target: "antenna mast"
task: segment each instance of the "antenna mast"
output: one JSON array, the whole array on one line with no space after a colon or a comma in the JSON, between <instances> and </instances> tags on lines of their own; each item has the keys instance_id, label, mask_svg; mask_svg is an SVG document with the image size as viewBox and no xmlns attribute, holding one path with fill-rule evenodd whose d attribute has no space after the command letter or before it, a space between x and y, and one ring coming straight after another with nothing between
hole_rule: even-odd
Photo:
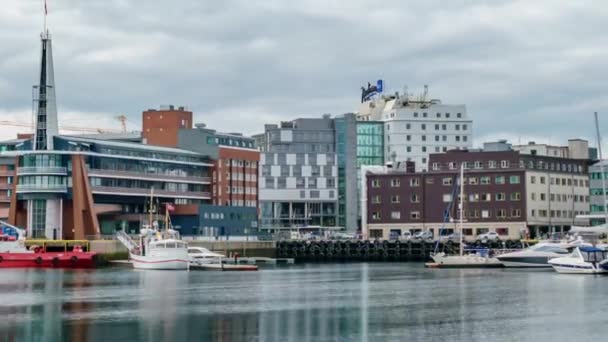
<instances>
[{"instance_id":1,"label":"antenna mast","mask_svg":"<svg viewBox=\"0 0 608 342\"><path fill-rule=\"evenodd\" d=\"M602 145L600 131L599 126L598 113L594 112L595 123L596 129L598 148L598 152L601 175L602 184L603 204L603 211L605 215L605 224L608 224L608 217L607 202L608 204L606 193L606 182L605 177L606 175L604 169L604 165L602 157Z\"/></svg>"}]
</instances>

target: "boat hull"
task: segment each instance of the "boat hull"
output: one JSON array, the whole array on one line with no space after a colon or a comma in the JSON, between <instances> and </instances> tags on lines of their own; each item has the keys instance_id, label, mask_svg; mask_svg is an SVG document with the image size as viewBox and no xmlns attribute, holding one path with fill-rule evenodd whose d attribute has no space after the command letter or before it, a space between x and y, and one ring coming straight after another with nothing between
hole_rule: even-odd
<instances>
[{"instance_id":1,"label":"boat hull","mask_svg":"<svg viewBox=\"0 0 608 342\"><path fill-rule=\"evenodd\" d=\"M540 256L534 257L530 256L526 257L522 256L523 257L504 257L498 256L497 258L505 267L522 268L549 268L553 267L547 262L551 259L545 256Z\"/></svg>"},{"instance_id":2,"label":"boat hull","mask_svg":"<svg viewBox=\"0 0 608 342\"><path fill-rule=\"evenodd\" d=\"M96 268L96 253L92 252L43 252L41 253L0 253L0 268L66 268L83 269Z\"/></svg>"},{"instance_id":3,"label":"boat hull","mask_svg":"<svg viewBox=\"0 0 608 342\"><path fill-rule=\"evenodd\" d=\"M503 264L495 258L492 258L477 256L466 255L462 256L447 256L442 253L432 256L436 268L498 268L503 267Z\"/></svg>"},{"instance_id":4,"label":"boat hull","mask_svg":"<svg viewBox=\"0 0 608 342\"><path fill-rule=\"evenodd\" d=\"M189 267L189 261L185 259L167 258L163 257L145 256L131 255L131 261L133 268L137 269L160 270L187 270Z\"/></svg>"}]
</instances>

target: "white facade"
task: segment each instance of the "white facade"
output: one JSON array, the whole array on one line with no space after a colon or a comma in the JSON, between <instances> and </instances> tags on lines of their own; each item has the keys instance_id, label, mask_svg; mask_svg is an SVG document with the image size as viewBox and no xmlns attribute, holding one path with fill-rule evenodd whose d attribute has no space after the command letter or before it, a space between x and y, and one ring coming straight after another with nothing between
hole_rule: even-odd
<instances>
[{"instance_id":1,"label":"white facade","mask_svg":"<svg viewBox=\"0 0 608 342\"><path fill-rule=\"evenodd\" d=\"M587 175L570 174L553 172L531 171L526 171L526 207L529 226L570 226L576 224L586 224L585 220L576 219L576 215L584 215L589 213L589 180Z\"/></svg>"},{"instance_id":2,"label":"white facade","mask_svg":"<svg viewBox=\"0 0 608 342\"><path fill-rule=\"evenodd\" d=\"M472 149L472 120L468 119L465 105L452 105L432 104L425 108L417 106L401 106L396 103L390 104L399 100L393 100L388 102L381 120L385 122L385 151L386 161L415 161L417 171L428 170L428 157L430 153L445 152L452 149Z\"/></svg>"}]
</instances>

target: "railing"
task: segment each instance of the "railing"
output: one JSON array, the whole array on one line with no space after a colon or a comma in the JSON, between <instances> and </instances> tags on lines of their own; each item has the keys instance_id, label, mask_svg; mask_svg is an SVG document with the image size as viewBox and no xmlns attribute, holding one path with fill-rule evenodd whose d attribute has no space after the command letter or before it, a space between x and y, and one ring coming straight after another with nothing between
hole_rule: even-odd
<instances>
[{"instance_id":1,"label":"railing","mask_svg":"<svg viewBox=\"0 0 608 342\"><path fill-rule=\"evenodd\" d=\"M0 183L0 189L11 189L13 188L13 184L11 183L12 184L6 183Z\"/></svg>"},{"instance_id":2,"label":"railing","mask_svg":"<svg viewBox=\"0 0 608 342\"><path fill-rule=\"evenodd\" d=\"M20 167L16 170L18 175L34 174L40 174L63 175L67 175L67 168L65 167L53 167L36 166L32 167Z\"/></svg>"},{"instance_id":3,"label":"railing","mask_svg":"<svg viewBox=\"0 0 608 342\"><path fill-rule=\"evenodd\" d=\"M181 176L160 174L154 173L139 172L127 171L111 170L99 169L88 169L89 176L101 175L114 176L126 178L145 179L158 179L163 181L172 180L187 182L198 183L204 183L209 184L211 181L210 177Z\"/></svg>"},{"instance_id":4,"label":"railing","mask_svg":"<svg viewBox=\"0 0 608 342\"><path fill-rule=\"evenodd\" d=\"M138 196L146 196L150 195L150 189L136 188L115 187L97 186L92 186L92 193L103 193L120 194L124 194ZM170 191L154 189L154 195L161 197L191 197L205 199L210 199L211 197L210 193L206 192L194 192L174 191Z\"/></svg>"},{"instance_id":5,"label":"railing","mask_svg":"<svg viewBox=\"0 0 608 342\"><path fill-rule=\"evenodd\" d=\"M64 193L67 192L67 185L60 185L40 184L17 184L17 193L38 192L60 192Z\"/></svg>"},{"instance_id":6,"label":"railing","mask_svg":"<svg viewBox=\"0 0 608 342\"><path fill-rule=\"evenodd\" d=\"M4 177L13 176L15 175L15 171L13 170L8 170L10 171L5 170L1 170L3 171L0 171L0 177Z\"/></svg>"}]
</instances>

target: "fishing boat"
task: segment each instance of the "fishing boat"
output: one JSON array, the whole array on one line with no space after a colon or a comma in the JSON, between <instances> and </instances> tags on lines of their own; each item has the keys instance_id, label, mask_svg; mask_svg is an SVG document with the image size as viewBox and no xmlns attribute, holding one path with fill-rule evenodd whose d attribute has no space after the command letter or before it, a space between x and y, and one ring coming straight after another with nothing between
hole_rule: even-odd
<instances>
[{"instance_id":1,"label":"fishing boat","mask_svg":"<svg viewBox=\"0 0 608 342\"><path fill-rule=\"evenodd\" d=\"M426 266L430 267L437 268L494 268L503 266L499 260L493 257L490 257L490 253L476 250L471 250L464 253L463 227L464 213L464 165L461 163L460 172L460 199L458 204L459 216L459 222L458 227L460 240L459 243L459 255L448 255L444 252L434 253L430 256L435 262Z\"/></svg>"},{"instance_id":2,"label":"fishing boat","mask_svg":"<svg viewBox=\"0 0 608 342\"><path fill-rule=\"evenodd\" d=\"M580 274L593 274L608 273L608 252L605 250L600 248L588 246L579 246L569 255L565 257L555 258L548 261L551 266L559 273Z\"/></svg>"},{"instance_id":3,"label":"fishing boat","mask_svg":"<svg viewBox=\"0 0 608 342\"><path fill-rule=\"evenodd\" d=\"M150 195L149 214L149 218L148 222L153 224L144 224L140 230L137 242L133 241L124 231L118 231L117 238L129 249L129 257L134 269L163 270L185 270L189 269L189 263L188 247L187 243L181 240L179 234L176 230L172 229L169 217L169 211L174 209L171 203L165 204L165 222L163 230L159 229L158 221L153 220L153 215L156 211L154 204L153 193L153 188Z\"/></svg>"},{"instance_id":4,"label":"fishing boat","mask_svg":"<svg viewBox=\"0 0 608 342\"><path fill-rule=\"evenodd\" d=\"M25 244L26 239L26 235L24 230L0 220L0 268L94 268L96 265L96 253L92 252L85 252L81 245L76 245L70 252L65 246L63 252L47 251L43 246L32 246L28 249Z\"/></svg>"}]
</instances>

